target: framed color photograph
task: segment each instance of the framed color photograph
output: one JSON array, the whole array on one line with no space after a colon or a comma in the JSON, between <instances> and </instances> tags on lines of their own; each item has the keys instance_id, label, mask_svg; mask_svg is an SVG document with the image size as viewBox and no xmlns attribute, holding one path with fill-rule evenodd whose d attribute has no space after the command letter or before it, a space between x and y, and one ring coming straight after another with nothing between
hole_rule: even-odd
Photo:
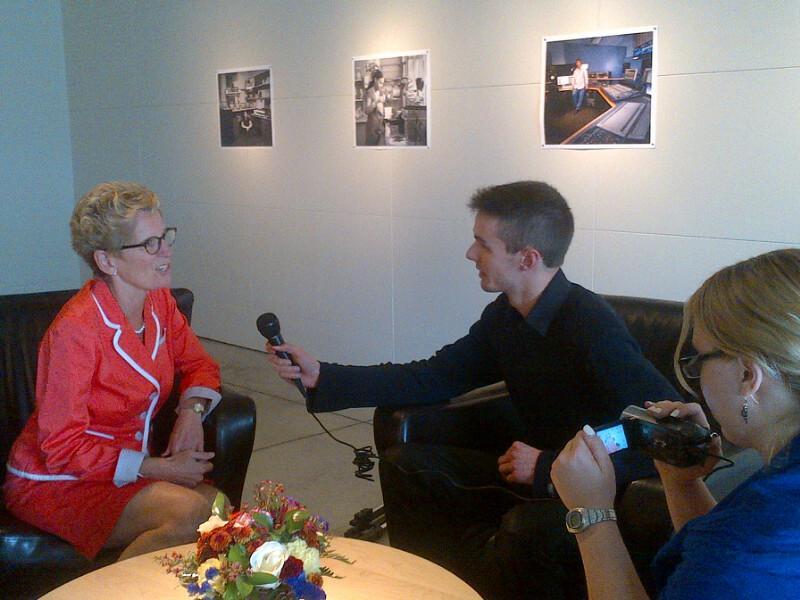
<instances>
[{"instance_id":1,"label":"framed color photograph","mask_svg":"<svg viewBox=\"0 0 800 600\"><path fill-rule=\"evenodd\" d=\"M541 123L544 147L592 149L629 147L636 148L655 148L655 114L657 91L656 49L657 27L641 27L632 29L543 38L543 77L541 109Z\"/></svg>"},{"instance_id":2,"label":"framed color photograph","mask_svg":"<svg viewBox=\"0 0 800 600\"><path fill-rule=\"evenodd\" d=\"M273 147L272 109L271 102L272 79L270 66L261 66L222 71L217 71L217 82L219 102L220 128L221 147Z\"/></svg>"},{"instance_id":3,"label":"framed color photograph","mask_svg":"<svg viewBox=\"0 0 800 600\"><path fill-rule=\"evenodd\" d=\"M426 148L430 146L430 71L429 50L387 53L353 58L355 144L356 148Z\"/></svg>"}]
</instances>

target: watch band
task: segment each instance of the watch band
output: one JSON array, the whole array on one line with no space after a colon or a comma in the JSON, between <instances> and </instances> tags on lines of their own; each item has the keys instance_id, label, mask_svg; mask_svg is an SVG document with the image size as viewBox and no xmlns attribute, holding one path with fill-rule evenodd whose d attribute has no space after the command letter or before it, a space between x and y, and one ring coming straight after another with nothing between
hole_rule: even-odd
<instances>
[{"instance_id":1,"label":"watch band","mask_svg":"<svg viewBox=\"0 0 800 600\"><path fill-rule=\"evenodd\" d=\"M576 507L568 512L566 516L566 524L567 530L571 533L579 533L598 523L606 521L617 521L615 509L611 508L592 508Z\"/></svg>"}]
</instances>

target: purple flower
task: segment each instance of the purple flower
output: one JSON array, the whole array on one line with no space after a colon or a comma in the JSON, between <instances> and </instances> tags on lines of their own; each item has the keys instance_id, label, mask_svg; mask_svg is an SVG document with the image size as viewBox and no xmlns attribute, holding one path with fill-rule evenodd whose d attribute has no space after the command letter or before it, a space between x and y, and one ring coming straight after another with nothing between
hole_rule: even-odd
<instances>
[{"instance_id":1,"label":"purple flower","mask_svg":"<svg viewBox=\"0 0 800 600\"><path fill-rule=\"evenodd\" d=\"M205 574L205 578L208 580L212 580L217 576L219 575L219 571L220 570L215 567L210 567L206 570Z\"/></svg>"},{"instance_id":2,"label":"purple flower","mask_svg":"<svg viewBox=\"0 0 800 600\"><path fill-rule=\"evenodd\" d=\"M296 597L301 600L326 600L326 593L320 588L307 581L303 572L300 575L286 580L285 583L291 587Z\"/></svg>"},{"instance_id":3,"label":"purple flower","mask_svg":"<svg viewBox=\"0 0 800 600\"><path fill-rule=\"evenodd\" d=\"M206 581L200 586L195 583L191 583L187 586L187 590L190 595L205 595L211 591L211 585Z\"/></svg>"}]
</instances>

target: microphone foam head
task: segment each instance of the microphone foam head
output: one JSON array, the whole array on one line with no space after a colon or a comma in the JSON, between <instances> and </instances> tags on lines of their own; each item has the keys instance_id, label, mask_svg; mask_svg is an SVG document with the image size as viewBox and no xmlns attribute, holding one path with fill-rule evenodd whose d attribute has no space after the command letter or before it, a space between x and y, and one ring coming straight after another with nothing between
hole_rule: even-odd
<instances>
[{"instance_id":1,"label":"microphone foam head","mask_svg":"<svg viewBox=\"0 0 800 600\"><path fill-rule=\"evenodd\" d=\"M257 318L257 328L261 335L268 339L280 335L280 324L277 316L273 313L264 313Z\"/></svg>"}]
</instances>

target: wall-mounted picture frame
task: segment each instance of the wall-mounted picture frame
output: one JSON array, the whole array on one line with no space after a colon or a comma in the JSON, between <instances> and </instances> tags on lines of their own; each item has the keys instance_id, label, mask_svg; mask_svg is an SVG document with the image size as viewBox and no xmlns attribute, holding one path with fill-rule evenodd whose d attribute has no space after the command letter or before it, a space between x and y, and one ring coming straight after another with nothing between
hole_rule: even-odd
<instances>
[{"instance_id":1,"label":"wall-mounted picture frame","mask_svg":"<svg viewBox=\"0 0 800 600\"><path fill-rule=\"evenodd\" d=\"M217 71L217 84L219 104L220 136L220 145L225 148L260 148L273 146L272 107L272 68L268 65L255 67L249 67Z\"/></svg>"},{"instance_id":2,"label":"wall-mounted picture frame","mask_svg":"<svg viewBox=\"0 0 800 600\"><path fill-rule=\"evenodd\" d=\"M418 148L430 148L431 135L431 97L430 54L428 50L390 52L353 58L354 119L354 143L356 148L377 149Z\"/></svg>"},{"instance_id":3,"label":"wall-mounted picture frame","mask_svg":"<svg viewBox=\"0 0 800 600\"><path fill-rule=\"evenodd\" d=\"M550 36L543 39L543 72L540 117L543 147L564 149L655 148L657 83L657 26L648 26L574 35Z\"/></svg>"}]
</instances>

